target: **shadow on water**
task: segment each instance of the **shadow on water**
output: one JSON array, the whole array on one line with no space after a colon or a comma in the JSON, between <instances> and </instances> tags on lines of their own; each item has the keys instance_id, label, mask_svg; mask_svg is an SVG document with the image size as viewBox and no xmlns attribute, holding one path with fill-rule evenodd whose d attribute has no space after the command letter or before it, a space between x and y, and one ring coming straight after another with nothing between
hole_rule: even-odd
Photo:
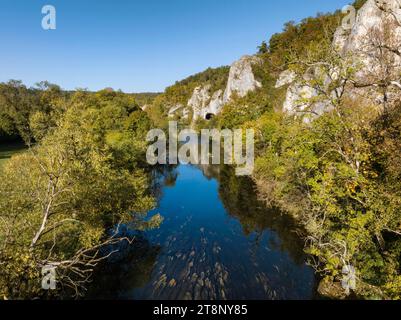
<instances>
[{"instance_id":1,"label":"shadow on water","mask_svg":"<svg viewBox=\"0 0 401 320\"><path fill-rule=\"evenodd\" d=\"M277 233L279 240L272 238L270 244L272 248L289 254L295 263L301 264L305 262L306 257L303 250L304 246L304 242L299 239L304 231L290 216L283 214L278 208L266 208L265 204L258 200L256 188L252 180L247 177L236 177L231 167L224 167L218 172L219 186L219 195L229 215L237 219L241 225L245 236L255 236L255 247L259 247L263 238L265 231L268 230Z\"/></svg>"},{"instance_id":2,"label":"shadow on water","mask_svg":"<svg viewBox=\"0 0 401 320\"><path fill-rule=\"evenodd\" d=\"M98 272L88 293L88 298L103 299L130 299L129 291L133 288L145 286L151 280L151 273L154 265L160 252L160 247L150 244L149 241L140 235L135 235L136 241L130 245L126 242L120 245L119 252L108 259L106 264L104 264Z\"/></svg>"},{"instance_id":3,"label":"shadow on water","mask_svg":"<svg viewBox=\"0 0 401 320\"><path fill-rule=\"evenodd\" d=\"M257 199L253 184L250 179L236 177L232 168L221 166L182 166L166 168L156 174L154 189L159 202L158 208L149 214L161 213L165 219L160 229L143 233L139 241L134 246L124 249L118 258L107 263L103 270L96 275L90 298L129 299L264 299L313 299L315 290L315 278L313 270L306 265L302 242L299 235L300 230L294 222L278 210L267 209Z\"/></svg>"}]
</instances>

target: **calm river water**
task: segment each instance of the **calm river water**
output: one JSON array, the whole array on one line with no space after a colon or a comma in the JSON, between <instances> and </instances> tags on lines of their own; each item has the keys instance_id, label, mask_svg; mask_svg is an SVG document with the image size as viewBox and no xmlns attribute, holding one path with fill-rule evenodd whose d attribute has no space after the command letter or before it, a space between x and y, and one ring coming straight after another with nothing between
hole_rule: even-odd
<instances>
[{"instance_id":1,"label":"calm river water","mask_svg":"<svg viewBox=\"0 0 401 320\"><path fill-rule=\"evenodd\" d=\"M303 245L295 223L277 210L267 210L256 198L252 183L248 179L238 178L227 168L185 166L181 165L169 171L160 189L158 208L150 214L161 213L165 220L159 229L140 234L142 245L136 245L118 259L108 263L104 269L95 279L89 298L128 299L314 299L316 282L313 270L306 265L306 258L302 250Z\"/></svg>"}]
</instances>

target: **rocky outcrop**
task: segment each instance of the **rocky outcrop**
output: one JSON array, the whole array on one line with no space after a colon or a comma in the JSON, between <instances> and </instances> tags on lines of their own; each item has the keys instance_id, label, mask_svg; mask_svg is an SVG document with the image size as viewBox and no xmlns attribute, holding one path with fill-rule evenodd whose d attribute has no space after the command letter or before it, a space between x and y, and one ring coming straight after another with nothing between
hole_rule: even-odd
<instances>
[{"instance_id":1,"label":"rocky outcrop","mask_svg":"<svg viewBox=\"0 0 401 320\"><path fill-rule=\"evenodd\" d=\"M276 83L275 87L278 88L288 86L285 100L283 104L283 111L288 114L293 114L303 116L305 116L303 121L308 122L321 115L330 109L330 103L327 101L322 101L318 100L312 103L308 103L315 97L318 96L318 91L310 85L305 85L315 77L323 78L326 86L330 84L330 79L317 71L311 69L309 73L305 74L301 77L298 77L293 71L287 70L281 73Z\"/></svg>"},{"instance_id":2,"label":"rocky outcrop","mask_svg":"<svg viewBox=\"0 0 401 320\"><path fill-rule=\"evenodd\" d=\"M184 108L183 111L182 117L184 120L188 120L190 115L190 111L188 107L186 108Z\"/></svg>"},{"instance_id":3,"label":"rocky outcrop","mask_svg":"<svg viewBox=\"0 0 401 320\"><path fill-rule=\"evenodd\" d=\"M243 97L251 91L253 91L262 86L261 83L256 80L253 71L253 65L257 64L262 62L259 57L253 56L244 56L239 60L233 63L230 69L229 77L226 90L225 90L223 99L224 103L229 102L234 92L240 97Z\"/></svg>"},{"instance_id":4,"label":"rocky outcrop","mask_svg":"<svg viewBox=\"0 0 401 320\"><path fill-rule=\"evenodd\" d=\"M310 104L305 102L318 95L317 90L303 83L310 81L314 77L316 76L315 72L311 72L300 77L298 77L292 70L286 70L280 74L279 78L276 83L275 88L280 88L284 86L288 86L285 100L283 104L283 111L289 114L309 115L309 117L305 117L305 121L307 122L323 113L330 107L329 104L323 101L315 102L312 109L310 108Z\"/></svg>"},{"instance_id":5,"label":"rocky outcrop","mask_svg":"<svg viewBox=\"0 0 401 320\"><path fill-rule=\"evenodd\" d=\"M382 49L386 47L392 50L394 49L400 52L401 42L401 0L368 0L362 8L358 12L355 23L347 36L347 34L342 27L338 28L334 42L342 54L347 55L352 54L362 65L357 74L357 81L361 83L365 83L372 80L375 76L380 76L385 72L383 63L389 63L385 60L393 60L390 70L394 75L401 72L401 55L392 53L387 49Z\"/></svg>"},{"instance_id":6,"label":"rocky outcrop","mask_svg":"<svg viewBox=\"0 0 401 320\"><path fill-rule=\"evenodd\" d=\"M275 88L280 88L286 85L292 84L296 79L296 73L290 70L286 70L280 74L279 78L276 83Z\"/></svg>"},{"instance_id":7,"label":"rocky outcrop","mask_svg":"<svg viewBox=\"0 0 401 320\"><path fill-rule=\"evenodd\" d=\"M385 70L382 63L387 58L379 56L382 48L378 49L378 45L384 46L398 50L401 46L401 0L368 0L360 10L358 11L355 22L349 29L340 26L335 33L333 43L333 49L337 50L344 58L352 56L352 60L355 64L358 70L354 80L361 85L355 87L349 95L352 95L366 98L369 102L376 103L381 101L380 93L374 92L375 86L369 86L370 83L374 83L374 77L380 77ZM283 108L285 112L292 114L302 113L307 106L303 101L312 98L318 94L311 88L301 85L301 81L295 81L295 76L289 71L284 71L277 82L276 87L281 87L285 85L289 85L285 102ZM309 109L315 118L330 108L330 103L320 102L314 105ZM389 69L393 73L395 77L400 74L401 68L401 54L392 54L393 63ZM390 53L389 49L386 54Z\"/></svg>"},{"instance_id":8,"label":"rocky outcrop","mask_svg":"<svg viewBox=\"0 0 401 320\"><path fill-rule=\"evenodd\" d=\"M188 102L188 106L192 108L193 112L193 116L194 120L201 118L205 119L208 114L217 114L220 110L223 104L222 97L222 90L216 91L211 97L211 85L207 85L201 86L195 88L192 96Z\"/></svg>"},{"instance_id":9,"label":"rocky outcrop","mask_svg":"<svg viewBox=\"0 0 401 320\"><path fill-rule=\"evenodd\" d=\"M288 88L285 101L283 105L283 111L289 114L296 113L300 115L307 115L303 121L308 122L321 115L331 109L330 103L325 101L315 102L311 110L310 105L304 102L305 100L309 100L316 96L317 96L317 91L309 86L302 85L297 83L294 83Z\"/></svg>"},{"instance_id":10,"label":"rocky outcrop","mask_svg":"<svg viewBox=\"0 0 401 320\"><path fill-rule=\"evenodd\" d=\"M201 118L205 119L209 119L211 116L216 115L220 112L223 106L229 102L234 94L238 95L239 97L243 97L251 91L255 90L262 85L256 80L252 69L253 65L261 62L260 59L254 56L245 56L233 63L230 69L227 85L225 91L219 90L213 93L210 92L211 86L207 85L195 88L194 92L187 105L193 108L194 114L194 120Z\"/></svg>"},{"instance_id":11,"label":"rocky outcrop","mask_svg":"<svg viewBox=\"0 0 401 320\"><path fill-rule=\"evenodd\" d=\"M181 110L185 107L181 104L177 104L176 106L173 106L169 108L168 117L171 118L176 117L174 116L178 114L178 111L183 111Z\"/></svg>"},{"instance_id":12,"label":"rocky outcrop","mask_svg":"<svg viewBox=\"0 0 401 320\"><path fill-rule=\"evenodd\" d=\"M202 85L195 88L191 97L188 101L187 106L193 110L193 120L202 119L209 119L214 115L219 114L223 106L231 101L234 94L240 97L243 97L251 91L253 91L261 87L261 83L256 80L252 68L254 64L261 63L260 58L253 56L245 56L233 63L230 69L227 85L224 92L222 88L212 93L212 86L209 84ZM170 109L169 116L173 117L176 112L180 110L182 106Z\"/></svg>"},{"instance_id":13,"label":"rocky outcrop","mask_svg":"<svg viewBox=\"0 0 401 320\"><path fill-rule=\"evenodd\" d=\"M334 45L337 45L343 53L351 52L363 54L366 50L373 49L368 47L370 44L366 41L372 34L372 30L383 30L391 24L395 17L401 21L401 0L368 0L362 8L358 12L355 22L350 30L345 30L341 25L337 30L334 39ZM393 35L394 39L401 39L401 30L400 26L395 26L395 29L389 30Z\"/></svg>"}]
</instances>

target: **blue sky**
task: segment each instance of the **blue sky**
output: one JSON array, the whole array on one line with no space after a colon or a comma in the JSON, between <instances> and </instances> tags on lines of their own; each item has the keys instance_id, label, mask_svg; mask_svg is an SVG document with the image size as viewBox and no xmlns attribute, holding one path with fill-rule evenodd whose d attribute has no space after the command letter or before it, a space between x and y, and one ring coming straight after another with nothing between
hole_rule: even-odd
<instances>
[{"instance_id":1,"label":"blue sky","mask_svg":"<svg viewBox=\"0 0 401 320\"><path fill-rule=\"evenodd\" d=\"M291 20L297 21L320 12L334 11L348 4L351 0L282 0L278 1L262 0L130 0L0 0L0 82L17 79L30 86L39 81L46 80L58 84L65 89L86 88L94 90L110 87L128 92L163 91L165 87L192 74L199 72L207 68L230 64L244 54L253 54L262 40L268 40L272 34L281 31L284 23ZM55 5L57 12L57 30L44 31L41 27L42 7L47 4Z\"/></svg>"}]
</instances>

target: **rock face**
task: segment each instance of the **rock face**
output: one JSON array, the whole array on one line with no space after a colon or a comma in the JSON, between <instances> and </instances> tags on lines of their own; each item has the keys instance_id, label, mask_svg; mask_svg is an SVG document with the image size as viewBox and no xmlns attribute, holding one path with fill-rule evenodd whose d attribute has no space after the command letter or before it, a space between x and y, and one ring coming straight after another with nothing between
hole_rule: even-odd
<instances>
[{"instance_id":1,"label":"rock face","mask_svg":"<svg viewBox=\"0 0 401 320\"><path fill-rule=\"evenodd\" d=\"M186 117L188 117L187 111L184 105L182 104L178 104L173 106L172 105L169 109L168 107L168 118L170 118L171 119L176 117L177 116L182 117L180 118L186 119Z\"/></svg>"},{"instance_id":2,"label":"rock face","mask_svg":"<svg viewBox=\"0 0 401 320\"><path fill-rule=\"evenodd\" d=\"M215 115L219 113L223 105L223 91L219 90L212 94L211 93L211 85L206 85L195 88L192 96L188 102L188 106L193 109L194 120L201 118L205 119L211 115Z\"/></svg>"},{"instance_id":3,"label":"rock face","mask_svg":"<svg viewBox=\"0 0 401 320\"><path fill-rule=\"evenodd\" d=\"M213 116L218 114L224 105L231 101L231 99L234 93L240 97L243 97L251 91L253 91L262 86L255 78L252 68L253 65L261 62L260 58L253 56L245 56L233 63L230 69L227 85L224 91L222 89L212 92L212 88L210 84L206 84L195 88L193 93L187 104L187 106L193 110L193 120L202 119L209 119ZM184 106L177 106L178 108L170 109L169 114L171 117Z\"/></svg>"},{"instance_id":4,"label":"rock face","mask_svg":"<svg viewBox=\"0 0 401 320\"><path fill-rule=\"evenodd\" d=\"M289 113L293 113L294 110L297 110L297 112L302 113L307 106L301 102L305 99L309 99L316 95L316 91L310 87L302 85L296 81L296 74L290 70L286 70L280 74L279 78L276 83L275 88L280 88L284 86L289 85L288 90L287 88L286 98L283 105L283 111Z\"/></svg>"},{"instance_id":5,"label":"rock face","mask_svg":"<svg viewBox=\"0 0 401 320\"><path fill-rule=\"evenodd\" d=\"M188 102L188 106L192 108L193 110L194 115L194 119L196 119L200 118L204 116L204 112L208 109L208 104L210 100L210 90L211 86L209 85L204 85L206 86L195 87L194 91L192 96Z\"/></svg>"},{"instance_id":6,"label":"rock face","mask_svg":"<svg viewBox=\"0 0 401 320\"><path fill-rule=\"evenodd\" d=\"M330 109L330 104L323 101L315 102L312 109L305 101L313 98L318 95L317 90L309 86L305 85L297 78L295 73L291 71L287 70L287 71L282 72L276 84L275 88L280 88L284 86L288 86L285 100L283 104L283 111L289 114L308 115L304 120L308 122L312 119L323 114L326 111ZM304 75L302 80L311 80L312 75Z\"/></svg>"},{"instance_id":7,"label":"rock face","mask_svg":"<svg viewBox=\"0 0 401 320\"><path fill-rule=\"evenodd\" d=\"M279 88L284 86L287 85L292 84L296 79L296 73L290 70L286 70L280 74L279 78L276 83L275 88Z\"/></svg>"},{"instance_id":8,"label":"rock face","mask_svg":"<svg viewBox=\"0 0 401 320\"><path fill-rule=\"evenodd\" d=\"M379 74L383 71L378 60L381 62L389 58L394 60L392 67L393 72L401 72L401 56L394 54L388 55L388 52L383 55L379 52L378 45L388 46L388 47L399 50L401 46L401 0L368 0L362 8L358 12L355 23L352 28L348 33L344 32L343 28L339 27L336 33L336 37L333 42L343 54L352 54L359 59L363 66L357 75L359 82L363 83L365 78L375 74Z\"/></svg>"},{"instance_id":9,"label":"rock face","mask_svg":"<svg viewBox=\"0 0 401 320\"><path fill-rule=\"evenodd\" d=\"M377 45L379 44L398 49L401 48L401 0L368 0L360 10L358 11L355 22L350 29L345 29L341 26L336 30L333 41L333 47L343 56L352 56L354 61L357 62L359 71L356 76L356 81L364 85L373 76L380 76L383 72L383 68L378 61L382 61L386 58L380 58ZM289 71L284 71L277 82L276 87L281 87L285 85L289 85L285 102L284 103L283 110L291 114L298 114L303 112L306 106L301 100L315 97L316 93L312 88L300 85L300 82L296 81L294 75ZM354 89L354 93L360 96L365 96L369 101L374 103L379 101L380 97L370 89ZM317 116L323 113L330 107L329 103L318 103L312 107L312 113ZM401 71L401 55L394 54L392 58L394 62L391 68L395 75Z\"/></svg>"},{"instance_id":10,"label":"rock face","mask_svg":"<svg viewBox=\"0 0 401 320\"><path fill-rule=\"evenodd\" d=\"M227 103L235 91L240 97L244 97L248 92L253 91L262 86L261 83L256 80L253 73L252 66L261 62L260 58L253 56L244 56L239 60L233 63L230 69L229 77L227 87L224 93L224 97L223 99L224 103Z\"/></svg>"},{"instance_id":11,"label":"rock face","mask_svg":"<svg viewBox=\"0 0 401 320\"><path fill-rule=\"evenodd\" d=\"M183 112L183 116L182 114L184 120L188 120L190 115L190 111L188 107L186 108L184 108Z\"/></svg>"},{"instance_id":12,"label":"rock face","mask_svg":"<svg viewBox=\"0 0 401 320\"><path fill-rule=\"evenodd\" d=\"M291 113L295 110L298 112L302 112L307 106L303 103L302 104L303 99L309 99L316 95L316 92L310 87L301 85L297 83L294 83L288 88L285 101L283 105L283 111Z\"/></svg>"},{"instance_id":13,"label":"rock face","mask_svg":"<svg viewBox=\"0 0 401 320\"><path fill-rule=\"evenodd\" d=\"M401 0L368 0L362 8L358 12L355 23L350 30L344 30L343 27L339 27L335 35L334 42L343 52L356 52L359 50L365 51L368 44L366 40L374 29L383 30L389 22L396 17L401 21ZM396 38L401 39L401 29L399 26L391 30L395 39Z\"/></svg>"},{"instance_id":14,"label":"rock face","mask_svg":"<svg viewBox=\"0 0 401 320\"><path fill-rule=\"evenodd\" d=\"M311 87L298 84L299 83L294 83L288 88L285 101L283 105L283 111L289 113L296 113L301 115L306 114L309 116L304 119L305 122L309 122L313 119L319 116L331 109L330 103L322 101L314 103L312 111L308 105L302 101L310 99L317 96L317 91Z\"/></svg>"},{"instance_id":15,"label":"rock face","mask_svg":"<svg viewBox=\"0 0 401 320\"><path fill-rule=\"evenodd\" d=\"M283 104L283 111L288 114L293 114L302 116L307 115L303 118L305 122L309 122L330 109L330 103L323 101L314 102L312 106L305 102L317 96L318 94L317 90L307 85L303 84L304 82L312 79L313 75L307 74L302 77L298 78L294 72L288 70L283 72L282 72L276 84L275 88L280 88L284 86L288 86L285 100ZM324 83L329 84L328 79Z\"/></svg>"}]
</instances>

